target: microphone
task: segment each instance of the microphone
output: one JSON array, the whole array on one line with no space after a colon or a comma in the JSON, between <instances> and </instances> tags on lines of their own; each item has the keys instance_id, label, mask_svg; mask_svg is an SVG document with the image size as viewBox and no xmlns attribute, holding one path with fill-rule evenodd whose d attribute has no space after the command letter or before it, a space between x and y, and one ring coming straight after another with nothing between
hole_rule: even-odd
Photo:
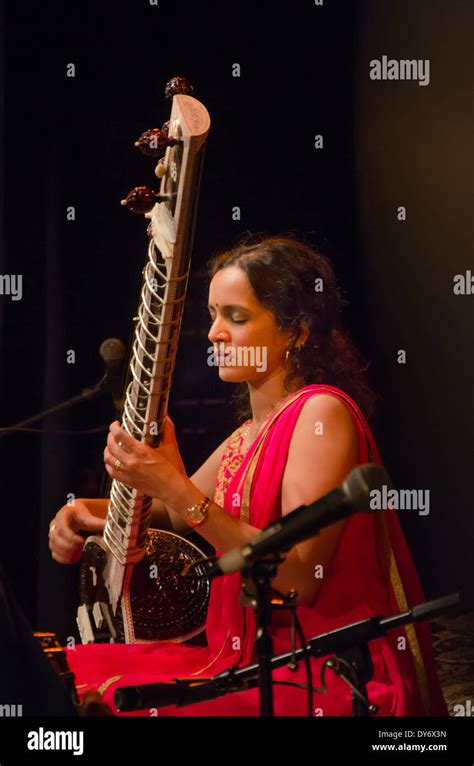
<instances>
[{"instance_id":1,"label":"microphone","mask_svg":"<svg viewBox=\"0 0 474 766\"><path fill-rule=\"evenodd\" d=\"M170 705L176 705L180 698L180 687L174 682L158 683L121 687L117 689L114 694L114 703L116 707L120 712L124 712L154 707Z\"/></svg>"},{"instance_id":2,"label":"microphone","mask_svg":"<svg viewBox=\"0 0 474 766\"><path fill-rule=\"evenodd\" d=\"M205 677L177 678L171 681L120 687L115 690L114 697L114 703L119 712L127 712L141 709L173 705L180 707L204 701L216 699L222 696L228 686L226 672L221 675L213 677Z\"/></svg>"},{"instance_id":3,"label":"microphone","mask_svg":"<svg viewBox=\"0 0 474 766\"><path fill-rule=\"evenodd\" d=\"M391 486L391 480L384 467L374 463L369 463L355 468L340 486L308 506L302 505L266 528L258 536L242 547L235 548L221 555L206 572L206 576L211 578L240 571L256 560L268 554L287 551L294 545L319 533L321 529L359 511L368 512L373 510L370 506L370 493L374 490L382 491L383 486Z\"/></svg>"},{"instance_id":4,"label":"microphone","mask_svg":"<svg viewBox=\"0 0 474 766\"><path fill-rule=\"evenodd\" d=\"M106 366L106 372L103 380L104 386L106 386L112 395L115 407L120 412L122 405L123 362L126 352L125 345L120 339L114 338L108 338L100 346L99 353L103 360Z\"/></svg>"}]
</instances>

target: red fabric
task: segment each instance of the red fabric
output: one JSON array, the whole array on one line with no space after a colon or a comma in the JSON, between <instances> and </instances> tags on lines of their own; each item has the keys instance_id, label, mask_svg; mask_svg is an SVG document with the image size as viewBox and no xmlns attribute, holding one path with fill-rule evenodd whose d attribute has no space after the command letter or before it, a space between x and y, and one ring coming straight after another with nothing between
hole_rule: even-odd
<instances>
[{"instance_id":1,"label":"red fabric","mask_svg":"<svg viewBox=\"0 0 474 766\"><path fill-rule=\"evenodd\" d=\"M255 621L252 608L243 608L238 601L241 581L239 573L213 581L206 628L208 647L193 647L181 644L87 645L68 650L68 662L76 677L79 693L108 684L102 691L105 702L113 706L113 692L119 686L166 681L193 674L211 676L233 665L245 666L254 660ZM391 582L381 525L381 514L359 513L349 518L344 524L336 551L313 604L298 607L298 616L306 638L371 616L388 616L402 611ZM448 715L435 670L429 624L416 624L415 633L424 667L425 689L424 704L411 647L403 627L369 644L374 667L373 677L366 687L370 700L379 707L379 716ZM250 523L261 530L281 514L281 486L293 430L304 402L316 394L331 394L344 402L353 416L359 432L359 464L369 463L369 444L372 462L382 463L370 430L354 401L337 388L312 384L301 389L297 398L288 406L282 405L263 442L253 478L250 499ZM424 595L395 510L387 509L384 514L389 539L408 606L424 601ZM158 715L259 715L259 697L256 689L182 708L159 708ZM350 688L329 670L326 674L327 693L314 694L314 715L352 715ZM275 715L306 715L306 690L276 684L274 688ZM230 479L225 491L224 508L235 517L240 515L240 479L257 445L258 435L236 473ZM271 629L275 654L290 650L289 615L276 611ZM274 679L306 683L305 667L301 664L296 672L284 667L274 672ZM311 661L314 688L320 688L320 668L325 658ZM130 715L155 715L157 711L144 710Z\"/></svg>"}]
</instances>

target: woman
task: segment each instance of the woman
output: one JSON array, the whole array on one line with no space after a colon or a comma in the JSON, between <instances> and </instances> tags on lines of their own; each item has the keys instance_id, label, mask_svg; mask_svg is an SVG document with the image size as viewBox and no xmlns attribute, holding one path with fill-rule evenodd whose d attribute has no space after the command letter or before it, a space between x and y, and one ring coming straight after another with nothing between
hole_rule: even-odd
<instances>
[{"instance_id":1,"label":"woman","mask_svg":"<svg viewBox=\"0 0 474 766\"><path fill-rule=\"evenodd\" d=\"M355 466L372 460L381 463L370 429L351 394L368 414L373 402L355 351L339 327L341 300L329 262L304 244L287 237L271 237L217 256L211 264L209 340L217 351L221 380L240 384L239 412L244 422L211 455L194 475L187 478L171 423L168 419L163 444L155 450L129 437L116 422L111 425L103 460L109 475L155 498L155 524L181 532L192 527L221 553L247 542L278 517L319 498L341 483ZM294 547L280 566L272 585L282 593L297 590L297 614L306 638L375 615L391 615L425 599L394 510L382 514L358 514L325 528L319 535ZM117 686L170 680L180 676L214 675L234 665L244 666L254 661L255 621L253 611L239 604L240 573L214 580L206 625L207 647L178 644L88 645L67 652L80 692L97 688L110 705ZM432 658L429 625L403 627L369 644L375 670L366 690L379 715L447 715ZM103 529L107 500L84 500L60 509L51 526L50 545L55 560L65 563L77 561L84 542L76 531ZM258 690L251 690L185 708L160 708L160 715L259 715ZM351 715L351 690L343 680L328 670L326 674L327 692L315 695L313 715ZM306 715L305 689L275 684L275 715ZM275 654L290 650L290 613L275 610L271 629ZM285 667L274 672L274 680L306 684L304 665L295 670ZM319 688L323 658L311 661L314 688Z\"/></svg>"}]
</instances>

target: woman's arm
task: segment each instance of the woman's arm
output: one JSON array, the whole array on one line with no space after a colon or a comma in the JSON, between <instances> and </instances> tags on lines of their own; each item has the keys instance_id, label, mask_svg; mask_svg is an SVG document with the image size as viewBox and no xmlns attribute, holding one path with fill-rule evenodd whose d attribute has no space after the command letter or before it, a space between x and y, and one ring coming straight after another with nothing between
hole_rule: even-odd
<instances>
[{"instance_id":1,"label":"woman's arm","mask_svg":"<svg viewBox=\"0 0 474 766\"><path fill-rule=\"evenodd\" d=\"M322 394L310 398L303 407L293 433L282 485L282 516L302 505L308 505L320 498L342 483L359 461L359 440L358 431L352 416L344 404L333 396ZM293 571L297 574L299 586L300 603L310 603L317 594L333 556L346 520L342 520L322 529L318 535L295 546L288 554L285 564L288 574Z\"/></svg>"},{"instance_id":2,"label":"woman's arm","mask_svg":"<svg viewBox=\"0 0 474 766\"><path fill-rule=\"evenodd\" d=\"M154 498L152 502L152 526L159 529L173 529L166 508L162 502ZM84 504L90 512L90 513L99 518L105 519L107 514L109 502L109 498L77 498L76 501Z\"/></svg>"},{"instance_id":3,"label":"woman's arm","mask_svg":"<svg viewBox=\"0 0 474 766\"><path fill-rule=\"evenodd\" d=\"M213 497L216 488L217 474L222 456L229 437L226 437L189 479L205 495ZM151 527L153 528L174 531L180 534L189 534L193 529L173 509L157 498L153 498L152 504ZM102 518L106 517L109 502L109 498L80 498L93 515ZM186 474L184 466L181 461L182 473Z\"/></svg>"},{"instance_id":4,"label":"woman's arm","mask_svg":"<svg viewBox=\"0 0 474 766\"><path fill-rule=\"evenodd\" d=\"M107 498L76 498L76 502L80 502L84 504L90 512L90 513L99 518L105 519L107 513L109 501Z\"/></svg>"},{"instance_id":5,"label":"woman's arm","mask_svg":"<svg viewBox=\"0 0 474 766\"><path fill-rule=\"evenodd\" d=\"M76 534L80 531L99 533L103 532L110 499L104 498L76 498L74 505L66 505L59 509L51 523L48 538L48 542L53 558L60 563L67 564L75 563L80 557L84 544L83 536ZM154 498L152 502L151 517L151 527L187 534L192 530L179 516L160 499ZM204 494L213 496L215 490L218 468L227 440L224 440L191 478ZM164 439L157 451L164 455L176 474L186 476L185 470L176 440L172 421L167 417L165 423ZM153 456L155 450L144 445L139 446ZM153 496L155 489L148 489L144 492ZM115 476L119 480L123 480L123 476Z\"/></svg>"},{"instance_id":6,"label":"woman's arm","mask_svg":"<svg viewBox=\"0 0 474 766\"><path fill-rule=\"evenodd\" d=\"M199 490L202 495L213 497L216 489L217 474L222 456L229 437L226 437L223 441L189 479ZM151 526L160 529L164 529L185 535L192 532L192 528L183 520L182 516L178 513L170 506L158 499L154 498L152 505L152 519Z\"/></svg>"},{"instance_id":7,"label":"woman's arm","mask_svg":"<svg viewBox=\"0 0 474 766\"><path fill-rule=\"evenodd\" d=\"M302 408L292 436L282 487L282 515L286 514L300 505L313 502L340 484L358 463L358 433L352 417L344 405L334 397L327 395L317 395L309 399ZM298 603L307 603L313 599L322 581L316 575L316 566L321 565L324 572L335 550L344 520L323 530L318 536L297 545L287 554L284 562L279 566L277 576L273 582L275 588L283 592L295 588L299 593ZM217 504L212 503L203 524L194 529L221 553L235 547L243 545L258 535L261 530L243 521L232 517ZM187 477L179 476L173 484L167 498L167 505L184 520L187 508L202 499L203 490ZM323 428L315 429L316 423L321 423Z\"/></svg>"}]
</instances>

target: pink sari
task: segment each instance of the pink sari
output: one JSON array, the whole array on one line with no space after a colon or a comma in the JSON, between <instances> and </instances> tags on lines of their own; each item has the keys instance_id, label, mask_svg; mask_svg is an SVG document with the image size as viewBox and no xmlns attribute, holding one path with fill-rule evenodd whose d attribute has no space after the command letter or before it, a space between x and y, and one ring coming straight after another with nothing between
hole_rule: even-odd
<instances>
[{"instance_id":1,"label":"pink sari","mask_svg":"<svg viewBox=\"0 0 474 766\"><path fill-rule=\"evenodd\" d=\"M304 634L308 638L371 616L389 616L425 600L421 586L395 510L390 509L382 513L356 514L345 521L335 553L313 603L298 607L297 612ZM243 667L254 661L255 620L252 608L239 605L241 576L237 573L213 581L206 627L207 647L196 647L172 642L128 645L87 645L68 650L68 660L80 694L91 689L99 690L107 704L113 706L113 694L118 686L168 681L177 677L212 676L234 665ZM354 401L338 388L313 384L296 391L267 421L244 456L239 450L242 440L242 426L229 438L221 463L214 500L229 513L262 529L281 515L281 486L293 430L304 402L316 394L327 393L343 401L354 419L359 433L359 464L381 461L371 431ZM435 669L429 623L420 623L400 628L368 644L375 670L367 686L368 697L378 708L378 716L401 716L448 715ZM183 708L172 706L159 709L159 715L259 715L259 697L257 688ZM350 689L343 680L328 670L325 677L327 692L314 695L314 715L348 716L352 713ZM275 715L307 715L307 697L304 689L276 684L274 688ZM271 629L275 655L291 650L288 612L276 611ZM296 671L284 667L274 671L274 680L306 684L305 668L302 662ZM311 661L314 688L320 688L320 669L326 657ZM150 715L150 710L145 711L125 715Z\"/></svg>"}]
</instances>

